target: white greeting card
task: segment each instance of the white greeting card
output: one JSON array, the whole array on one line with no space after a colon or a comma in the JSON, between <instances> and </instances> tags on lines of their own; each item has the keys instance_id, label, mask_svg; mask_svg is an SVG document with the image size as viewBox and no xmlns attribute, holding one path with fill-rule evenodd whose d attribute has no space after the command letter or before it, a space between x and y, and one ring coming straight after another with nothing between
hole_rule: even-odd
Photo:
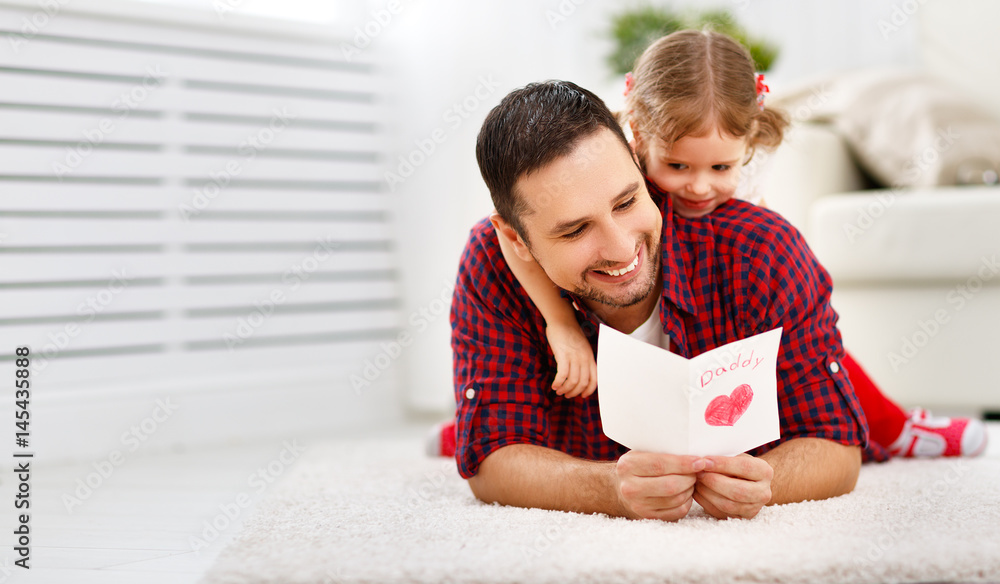
<instances>
[{"instance_id":1,"label":"white greeting card","mask_svg":"<svg viewBox=\"0 0 1000 584\"><path fill-rule=\"evenodd\" d=\"M782 328L776 329L725 345L689 359L640 341L602 324L599 333L597 365L599 402L604 432L607 436L633 450L705 456L714 455L735 455L778 439L780 435L777 395L776 367Z\"/></svg>"}]
</instances>

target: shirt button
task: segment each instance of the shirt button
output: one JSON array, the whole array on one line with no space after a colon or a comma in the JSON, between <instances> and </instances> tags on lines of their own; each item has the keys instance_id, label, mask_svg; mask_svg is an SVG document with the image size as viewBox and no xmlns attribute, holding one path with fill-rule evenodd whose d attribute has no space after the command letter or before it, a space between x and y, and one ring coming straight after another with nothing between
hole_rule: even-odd
<instances>
[{"instance_id":1,"label":"shirt button","mask_svg":"<svg viewBox=\"0 0 1000 584\"><path fill-rule=\"evenodd\" d=\"M472 387L468 387L465 393L466 398L472 400L475 396L475 391Z\"/></svg>"},{"instance_id":2,"label":"shirt button","mask_svg":"<svg viewBox=\"0 0 1000 584\"><path fill-rule=\"evenodd\" d=\"M830 371L835 374L837 374L840 370L840 365L836 362L832 362L829 367Z\"/></svg>"}]
</instances>

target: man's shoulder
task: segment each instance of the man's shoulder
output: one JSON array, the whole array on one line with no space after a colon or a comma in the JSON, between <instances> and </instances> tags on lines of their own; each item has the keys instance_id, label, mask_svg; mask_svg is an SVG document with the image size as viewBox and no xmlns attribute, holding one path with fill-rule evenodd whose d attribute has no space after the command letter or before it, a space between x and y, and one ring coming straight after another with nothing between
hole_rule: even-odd
<instances>
[{"instance_id":1,"label":"man's shoulder","mask_svg":"<svg viewBox=\"0 0 1000 584\"><path fill-rule=\"evenodd\" d=\"M768 251L777 251L780 255L782 251L805 248L806 244L800 232L780 214L772 210L738 199L732 199L712 213L713 226L717 238L738 248L746 250L762 248Z\"/></svg>"},{"instance_id":2,"label":"man's shoulder","mask_svg":"<svg viewBox=\"0 0 1000 584\"><path fill-rule=\"evenodd\" d=\"M743 201L734 201L715 210L713 220L716 254L723 257L743 259L732 264L742 270L745 278L755 286L759 286L761 278L771 280L773 290L790 299L801 296L804 290L810 290L809 294L821 292L827 295L832 284L828 274L813 253L799 231L777 212Z\"/></svg>"},{"instance_id":3,"label":"man's shoulder","mask_svg":"<svg viewBox=\"0 0 1000 584\"><path fill-rule=\"evenodd\" d=\"M502 313L526 315L532 306L525 292L510 269L503 255L495 229L487 217L473 225L459 263L457 292L467 296L470 300L491 306Z\"/></svg>"},{"instance_id":4,"label":"man's shoulder","mask_svg":"<svg viewBox=\"0 0 1000 584\"><path fill-rule=\"evenodd\" d=\"M512 276L503 257L494 227L488 217L475 223L470 230L467 242L460 261L460 271L472 270L479 273L485 270L494 270L504 272ZM502 270L495 269L502 266Z\"/></svg>"}]
</instances>

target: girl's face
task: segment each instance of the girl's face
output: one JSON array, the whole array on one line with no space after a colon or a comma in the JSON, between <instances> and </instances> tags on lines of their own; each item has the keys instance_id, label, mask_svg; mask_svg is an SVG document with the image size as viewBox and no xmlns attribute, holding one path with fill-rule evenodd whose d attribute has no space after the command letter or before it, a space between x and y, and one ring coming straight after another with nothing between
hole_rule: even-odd
<instances>
[{"instance_id":1,"label":"girl's face","mask_svg":"<svg viewBox=\"0 0 1000 584\"><path fill-rule=\"evenodd\" d=\"M645 165L648 179L672 197L674 211L684 217L701 217L710 213L734 195L740 176L740 169L747 152L746 140L723 133L714 128L702 136L686 136L675 142L669 152L656 140L648 140ZM644 138L636 133L637 142Z\"/></svg>"}]
</instances>

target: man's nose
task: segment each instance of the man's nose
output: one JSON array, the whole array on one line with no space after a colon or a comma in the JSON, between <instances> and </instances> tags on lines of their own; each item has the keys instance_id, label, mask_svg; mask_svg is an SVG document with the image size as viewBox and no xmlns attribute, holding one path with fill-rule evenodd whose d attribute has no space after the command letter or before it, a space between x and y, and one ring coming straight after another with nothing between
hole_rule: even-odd
<instances>
[{"instance_id":1,"label":"man's nose","mask_svg":"<svg viewBox=\"0 0 1000 584\"><path fill-rule=\"evenodd\" d=\"M614 222L609 230L607 244L604 251L605 259L612 262L631 262L634 257L635 247L635 239L629 230L624 226Z\"/></svg>"}]
</instances>

